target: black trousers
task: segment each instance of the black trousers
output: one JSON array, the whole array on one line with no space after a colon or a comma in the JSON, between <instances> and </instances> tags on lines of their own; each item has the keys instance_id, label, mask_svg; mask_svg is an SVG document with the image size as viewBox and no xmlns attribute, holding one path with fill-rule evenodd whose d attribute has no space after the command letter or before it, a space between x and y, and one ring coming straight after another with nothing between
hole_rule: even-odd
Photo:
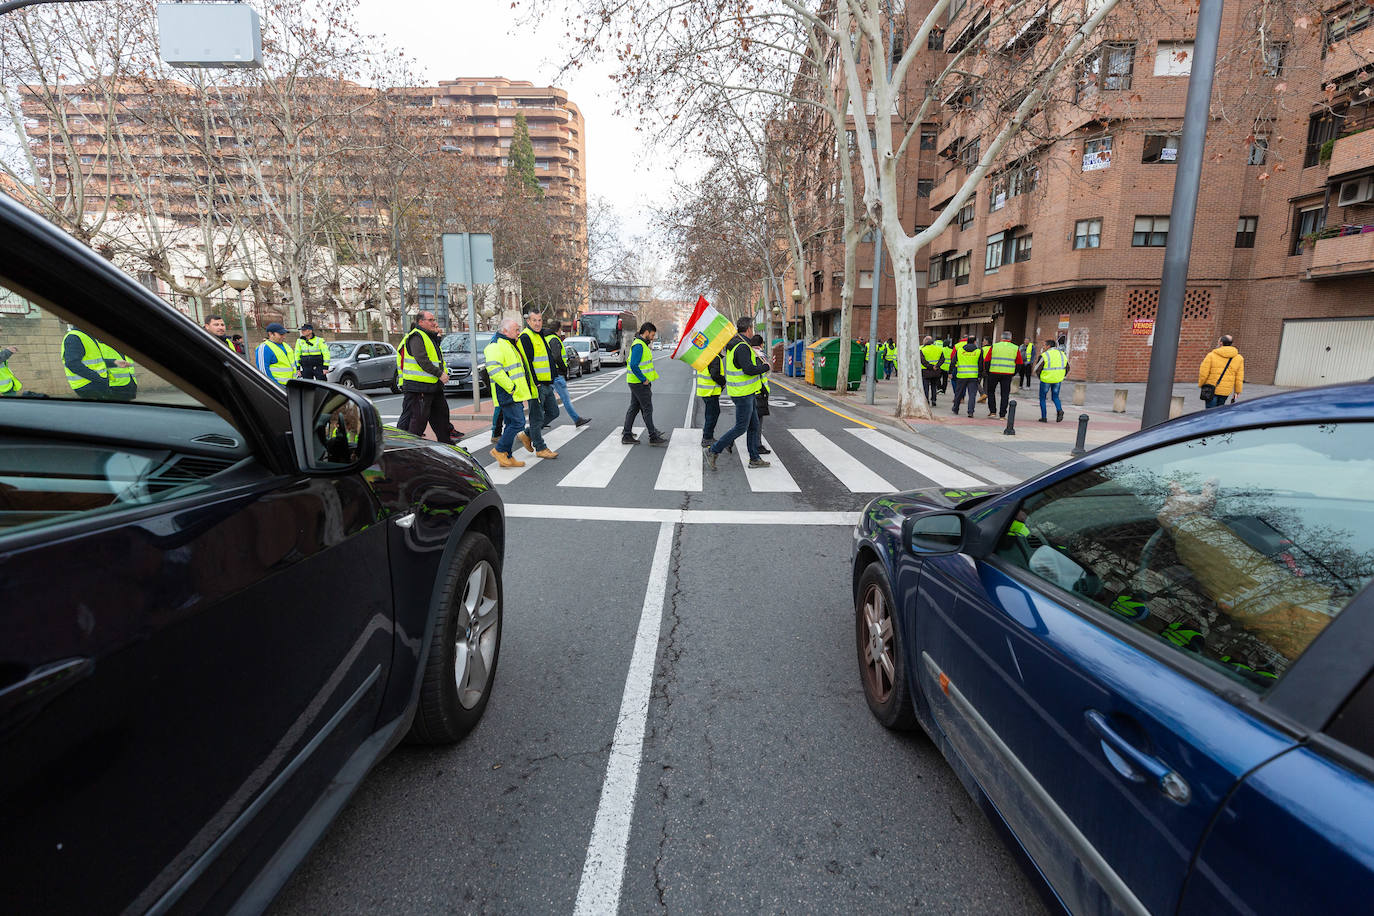
<instances>
[{"instance_id":1,"label":"black trousers","mask_svg":"<svg viewBox=\"0 0 1374 916\"><path fill-rule=\"evenodd\" d=\"M996 413L1004 418L1007 412L1010 395L1011 383L1014 373L989 373L987 380L988 408L990 413ZM998 396L1000 391L1000 401Z\"/></svg>"},{"instance_id":2,"label":"black trousers","mask_svg":"<svg viewBox=\"0 0 1374 916\"><path fill-rule=\"evenodd\" d=\"M300 368L301 378L308 379L314 379L323 381L327 380L326 373L322 357L316 356L303 356L300 361Z\"/></svg>"},{"instance_id":3,"label":"black trousers","mask_svg":"<svg viewBox=\"0 0 1374 916\"><path fill-rule=\"evenodd\" d=\"M1030 375L1031 365L1028 363L1024 363L1018 367L1019 383L1020 387L1030 387Z\"/></svg>"},{"instance_id":4,"label":"black trousers","mask_svg":"<svg viewBox=\"0 0 1374 916\"><path fill-rule=\"evenodd\" d=\"M939 378L939 386L941 393L947 392L950 373L949 371L941 371Z\"/></svg>"},{"instance_id":5,"label":"black trousers","mask_svg":"<svg viewBox=\"0 0 1374 916\"><path fill-rule=\"evenodd\" d=\"M405 428L414 435L423 436L427 424L434 431L436 439L440 442L450 443L456 440L455 430L450 420L449 409L442 384L438 382L430 388L422 390L406 390L403 395L402 414L408 418L409 422Z\"/></svg>"},{"instance_id":6,"label":"black trousers","mask_svg":"<svg viewBox=\"0 0 1374 916\"><path fill-rule=\"evenodd\" d=\"M631 400L626 415L623 432L624 437L633 435L633 425L636 415L642 415L647 430L651 438L658 438L660 434L653 422L653 410L651 384L629 384L629 388Z\"/></svg>"},{"instance_id":7,"label":"black trousers","mask_svg":"<svg viewBox=\"0 0 1374 916\"><path fill-rule=\"evenodd\" d=\"M925 396L930 406L935 406L940 388L940 379L938 375L929 377L923 376L922 380Z\"/></svg>"}]
</instances>

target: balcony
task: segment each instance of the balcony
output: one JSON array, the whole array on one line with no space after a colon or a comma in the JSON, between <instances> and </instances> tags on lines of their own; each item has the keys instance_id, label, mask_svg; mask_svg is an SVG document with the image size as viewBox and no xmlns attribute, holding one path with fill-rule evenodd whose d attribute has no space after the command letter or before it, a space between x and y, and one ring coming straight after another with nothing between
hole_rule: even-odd
<instances>
[{"instance_id":1,"label":"balcony","mask_svg":"<svg viewBox=\"0 0 1374 916\"><path fill-rule=\"evenodd\" d=\"M960 165L951 170L943 179L934 186L929 197L929 202L932 207L939 206L950 200L963 183L967 177L967 171Z\"/></svg>"},{"instance_id":2,"label":"balcony","mask_svg":"<svg viewBox=\"0 0 1374 916\"><path fill-rule=\"evenodd\" d=\"M1374 226L1346 226L1341 230L1350 233L1328 238L1317 239L1313 248L1310 266L1306 270L1307 280L1338 278L1374 273Z\"/></svg>"},{"instance_id":3,"label":"balcony","mask_svg":"<svg viewBox=\"0 0 1374 916\"><path fill-rule=\"evenodd\" d=\"M1374 164L1374 128L1374 123L1364 125L1360 132L1341 137L1335 141L1332 150L1328 174L1333 177L1369 167Z\"/></svg>"}]
</instances>

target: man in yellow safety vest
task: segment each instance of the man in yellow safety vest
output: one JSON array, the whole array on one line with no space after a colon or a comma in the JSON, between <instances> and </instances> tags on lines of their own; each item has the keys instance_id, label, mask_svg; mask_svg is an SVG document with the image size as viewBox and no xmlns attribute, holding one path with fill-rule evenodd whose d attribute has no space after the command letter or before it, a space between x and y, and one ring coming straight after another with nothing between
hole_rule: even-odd
<instances>
[{"instance_id":1,"label":"man in yellow safety vest","mask_svg":"<svg viewBox=\"0 0 1374 916\"><path fill-rule=\"evenodd\" d=\"M535 396L528 404L528 423L525 431L519 433L518 438L525 449L544 459L557 459L557 453L549 449L542 436L542 429L559 416L559 410L553 385L554 364L549 350L549 344L543 332L543 313L536 307L530 306L525 313L526 327L519 333L519 345L534 373L531 383L534 387Z\"/></svg>"},{"instance_id":2,"label":"man in yellow safety vest","mask_svg":"<svg viewBox=\"0 0 1374 916\"><path fill-rule=\"evenodd\" d=\"M1055 340L1046 340L1044 349L1037 360L1034 367L1040 382L1039 387L1040 417L1038 422L1047 423L1047 413L1046 396L1050 395L1056 407L1056 422L1062 422L1064 413L1060 399L1060 387L1066 375L1068 366L1068 358L1065 352L1058 348Z\"/></svg>"},{"instance_id":3,"label":"man in yellow safety vest","mask_svg":"<svg viewBox=\"0 0 1374 916\"><path fill-rule=\"evenodd\" d=\"M653 424L652 382L659 377L654 368L651 346L656 336L656 326L651 322L645 322L638 330L630 348L626 377L631 397L622 432L622 444L631 445L638 443L638 437L633 431L633 424L637 415L642 415L649 437L649 445L658 447L666 446L668 439Z\"/></svg>"},{"instance_id":4,"label":"man in yellow safety vest","mask_svg":"<svg viewBox=\"0 0 1374 916\"><path fill-rule=\"evenodd\" d=\"M970 337L959 344L954 350L954 376L955 390L952 413L958 415L960 404L967 396L967 416L972 418L979 389L978 380L981 357L981 351L975 341Z\"/></svg>"},{"instance_id":5,"label":"man in yellow safety vest","mask_svg":"<svg viewBox=\"0 0 1374 916\"><path fill-rule=\"evenodd\" d=\"M296 365L293 350L284 343L286 328L276 321L266 325L267 340L258 346L256 353L256 363L259 370L284 388L288 380L296 376Z\"/></svg>"},{"instance_id":6,"label":"man in yellow safety vest","mask_svg":"<svg viewBox=\"0 0 1374 916\"><path fill-rule=\"evenodd\" d=\"M524 467L524 462L514 459L511 454L517 434L521 433L525 425L524 403L533 401L536 395L532 368L517 340L521 332L519 319L508 317L502 321L498 332L484 349L485 366L502 421L502 431L491 453L503 468Z\"/></svg>"},{"instance_id":7,"label":"man in yellow safety vest","mask_svg":"<svg viewBox=\"0 0 1374 916\"><path fill-rule=\"evenodd\" d=\"M107 352L112 360L117 359L116 353L79 329L72 327L63 338L61 354L65 372L70 386L79 398L87 400L117 400L111 389L111 370L117 368L127 368L132 364L123 360L117 360L122 366L107 360Z\"/></svg>"},{"instance_id":8,"label":"man in yellow safety vest","mask_svg":"<svg viewBox=\"0 0 1374 916\"><path fill-rule=\"evenodd\" d=\"M944 348L930 336L926 336L923 341L923 345L919 350L923 388L928 403L932 408L937 406L937 396L939 389L940 365L944 357Z\"/></svg>"},{"instance_id":9,"label":"man in yellow safety vest","mask_svg":"<svg viewBox=\"0 0 1374 916\"><path fill-rule=\"evenodd\" d=\"M329 366L329 352L327 343L314 333L313 325L307 322L300 325L300 335L295 345L294 354L301 377L314 379L323 381L327 380L327 370Z\"/></svg>"},{"instance_id":10,"label":"man in yellow safety vest","mask_svg":"<svg viewBox=\"0 0 1374 916\"><path fill-rule=\"evenodd\" d=\"M702 435L702 448L708 448L715 443L714 430L720 414L720 398L726 383L722 357L718 355L708 363L706 368L696 372L696 395L702 398L704 405Z\"/></svg>"},{"instance_id":11,"label":"man in yellow safety vest","mask_svg":"<svg viewBox=\"0 0 1374 916\"><path fill-rule=\"evenodd\" d=\"M1016 373L1016 361L1019 349L1011 340L1012 336L1011 332L1003 332L999 341L991 345L988 351L987 387L988 397L989 417L997 416L1005 418L1008 408L1012 380Z\"/></svg>"},{"instance_id":12,"label":"man in yellow safety vest","mask_svg":"<svg viewBox=\"0 0 1374 916\"><path fill-rule=\"evenodd\" d=\"M769 467L770 463L762 458L759 449L761 442L759 418L757 413L756 396L762 389L762 376L769 371L768 362L758 359L748 340L752 337L754 325L751 317L743 316L736 320L737 335L726 347L723 353L727 394L735 404L735 425L705 451L709 467L716 471L719 454L732 445L737 438L744 434L750 459L749 468Z\"/></svg>"},{"instance_id":13,"label":"man in yellow safety vest","mask_svg":"<svg viewBox=\"0 0 1374 916\"><path fill-rule=\"evenodd\" d=\"M433 311L423 310L416 314L412 327L403 338L399 350L400 376L403 398L401 414L408 419L406 431L422 437L427 424L433 430L437 441L455 445L458 437L452 424L444 387L450 377L440 351L441 332Z\"/></svg>"}]
</instances>

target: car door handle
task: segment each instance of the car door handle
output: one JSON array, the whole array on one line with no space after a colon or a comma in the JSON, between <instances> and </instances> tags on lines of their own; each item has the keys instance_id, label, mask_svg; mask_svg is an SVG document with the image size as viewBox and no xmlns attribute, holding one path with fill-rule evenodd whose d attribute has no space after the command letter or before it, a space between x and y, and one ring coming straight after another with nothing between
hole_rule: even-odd
<instances>
[{"instance_id":1,"label":"car door handle","mask_svg":"<svg viewBox=\"0 0 1374 916\"><path fill-rule=\"evenodd\" d=\"M12 726L34 714L58 695L72 686L92 669L93 663L89 658L77 657L46 664L32 670L20 680L0 689L0 726Z\"/></svg>"},{"instance_id":2,"label":"car door handle","mask_svg":"<svg viewBox=\"0 0 1374 916\"><path fill-rule=\"evenodd\" d=\"M1192 796L1189 785L1175 770L1159 759L1143 752L1114 729L1105 715L1096 710L1089 709L1084 715L1088 726L1102 741L1104 745L1118 755L1137 771L1135 775L1126 774L1137 781L1149 780L1154 783L1161 792L1172 801L1181 805L1187 804Z\"/></svg>"}]
</instances>

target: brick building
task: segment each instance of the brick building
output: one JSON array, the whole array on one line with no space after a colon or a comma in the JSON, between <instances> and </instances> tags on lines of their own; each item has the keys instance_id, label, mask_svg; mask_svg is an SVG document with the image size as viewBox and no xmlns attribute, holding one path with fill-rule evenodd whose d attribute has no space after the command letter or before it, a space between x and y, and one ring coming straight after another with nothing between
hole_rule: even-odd
<instances>
[{"instance_id":1,"label":"brick building","mask_svg":"<svg viewBox=\"0 0 1374 916\"><path fill-rule=\"evenodd\" d=\"M1220 334L1232 334L1246 359L1246 379L1259 383L1312 384L1374 376L1374 130L1374 55L1367 50L1369 7L1329 4L1323 22L1294 30L1288 41L1259 43L1242 4L1228 5L1223 15L1219 70L1199 196L1176 377L1187 381ZM1135 31L1105 25L1041 117L1038 141L1016 139L948 227L917 258L927 277L919 314L923 333L956 337L966 333L1065 340L1073 379L1143 381L1147 373L1192 48L1193 20L1181 15ZM974 92L954 91L907 154L902 223L911 227L930 225L962 184L994 122ZM939 43L925 52L938 60L979 26L980 4L956 5ZM853 334L866 337L872 282L872 245L860 245ZM809 279L813 292L838 302L842 254L832 249ZM889 275L880 281L879 336L894 334L896 293ZM910 33L930 6L909 6ZM1017 34L1032 35L1040 11ZM1248 103L1282 96L1282 104Z\"/></svg>"}]
</instances>

